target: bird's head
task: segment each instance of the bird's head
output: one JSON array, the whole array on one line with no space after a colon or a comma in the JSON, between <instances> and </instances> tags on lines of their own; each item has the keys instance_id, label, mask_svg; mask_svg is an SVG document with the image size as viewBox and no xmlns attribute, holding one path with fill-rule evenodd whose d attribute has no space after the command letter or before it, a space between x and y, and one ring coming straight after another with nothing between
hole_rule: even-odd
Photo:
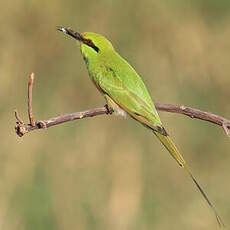
<instances>
[{"instance_id":1,"label":"bird's head","mask_svg":"<svg viewBox=\"0 0 230 230\"><path fill-rule=\"evenodd\" d=\"M99 54L100 55L107 52L108 51L113 50L113 47L109 40L107 40L104 36L91 32L87 32L81 33L73 31L71 28L59 27L57 27L57 30L69 35L75 39L80 42L81 52L83 56L86 61L91 58L97 58Z\"/></svg>"}]
</instances>

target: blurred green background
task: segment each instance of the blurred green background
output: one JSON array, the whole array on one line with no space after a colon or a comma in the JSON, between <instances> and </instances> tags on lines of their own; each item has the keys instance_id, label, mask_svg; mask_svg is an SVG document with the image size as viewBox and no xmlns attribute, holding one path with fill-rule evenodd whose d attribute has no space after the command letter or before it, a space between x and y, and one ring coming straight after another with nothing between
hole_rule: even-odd
<instances>
[{"instance_id":1,"label":"blurred green background","mask_svg":"<svg viewBox=\"0 0 230 230\"><path fill-rule=\"evenodd\" d=\"M79 51L79 46L71 39L54 30L57 25L69 26L81 32L90 31L101 33L110 39L119 53L129 61L143 78L153 98L159 102L189 105L230 118L230 0L198 0L152 1L116 0L80 1L73 0L61 1L16 0L1 2L0 27L0 122L1 126L0 151L0 230L72 229L110 229L114 230L181 229L217 229L218 225L212 213L190 179L178 166L150 132L129 118L124 120L114 116L104 116L68 123L45 130L31 133L22 138L17 137L14 131L15 120L13 112L16 107L25 121L27 117L26 106L28 76L32 71L36 74L33 95L33 109L36 119L45 119L59 114L77 111L104 105L103 99L89 79L87 71ZM178 115L161 112L162 121L183 153L192 170L206 191L224 220L226 225L230 227L230 142L222 129L212 124Z\"/></svg>"}]
</instances>

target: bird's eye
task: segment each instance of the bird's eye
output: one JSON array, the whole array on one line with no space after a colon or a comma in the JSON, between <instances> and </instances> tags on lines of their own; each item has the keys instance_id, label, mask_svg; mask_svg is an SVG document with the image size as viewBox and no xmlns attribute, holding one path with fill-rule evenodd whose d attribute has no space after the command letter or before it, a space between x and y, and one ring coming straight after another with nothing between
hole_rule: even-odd
<instances>
[{"instance_id":1,"label":"bird's eye","mask_svg":"<svg viewBox=\"0 0 230 230\"><path fill-rule=\"evenodd\" d=\"M88 41L88 45L91 46L93 46L94 45L92 41L92 40L89 39Z\"/></svg>"}]
</instances>

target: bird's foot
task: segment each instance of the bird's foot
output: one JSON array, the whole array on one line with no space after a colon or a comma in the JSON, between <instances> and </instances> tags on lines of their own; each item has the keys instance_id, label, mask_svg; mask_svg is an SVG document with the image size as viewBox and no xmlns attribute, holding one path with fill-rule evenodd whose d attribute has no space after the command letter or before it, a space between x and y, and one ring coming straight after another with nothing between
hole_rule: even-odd
<instances>
[{"instance_id":1,"label":"bird's foot","mask_svg":"<svg viewBox=\"0 0 230 230\"><path fill-rule=\"evenodd\" d=\"M106 108L106 113L107 115L111 115L114 111L111 107L107 106L109 105L107 104L106 103L104 107Z\"/></svg>"}]
</instances>

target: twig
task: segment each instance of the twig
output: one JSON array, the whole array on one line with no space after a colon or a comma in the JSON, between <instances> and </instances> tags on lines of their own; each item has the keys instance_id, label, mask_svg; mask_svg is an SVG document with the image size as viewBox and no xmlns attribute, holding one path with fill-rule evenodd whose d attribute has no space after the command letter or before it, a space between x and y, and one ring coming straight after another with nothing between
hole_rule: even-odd
<instances>
[{"instance_id":1,"label":"twig","mask_svg":"<svg viewBox=\"0 0 230 230\"><path fill-rule=\"evenodd\" d=\"M76 112L74 113L61 115L56 117L45 120L37 121L35 124L35 126L30 125L32 124L23 125L19 123L17 123L15 129L16 129L16 133L20 136L22 136L26 133L30 132L37 129L42 129L47 128L66 122L80 119L88 117L92 117L108 113L106 107L102 107L100 108L96 108L80 112ZM22 129L20 129L21 126L25 127Z\"/></svg>"},{"instance_id":2,"label":"twig","mask_svg":"<svg viewBox=\"0 0 230 230\"><path fill-rule=\"evenodd\" d=\"M31 126L35 127L33 126L35 126L35 122L33 117L32 108L32 90L34 78L34 73L31 73L29 78L28 85L28 115Z\"/></svg>"},{"instance_id":3,"label":"twig","mask_svg":"<svg viewBox=\"0 0 230 230\"><path fill-rule=\"evenodd\" d=\"M24 123L20 117L17 110L13 111L15 112L15 117L18 123L23 124L24 124Z\"/></svg>"},{"instance_id":4,"label":"twig","mask_svg":"<svg viewBox=\"0 0 230 230\"><path fill-rule=\"evenodd\" d=\"M109 111L108 107L106 106L92 109L80 112L77 112L69 114L62 115L46 120L42 120L34 122L32 111L32 88L34 76L35 75L31 74L29 79L28 90L28 112L30 123L26 124L22 121L17 112L15 110L16 124L15 129L18 136L22 136L26 133L30 132L34 130L47 128L66 122L80 119L90 117L106 114L112 114L112 111ZM168 104L155 103L156 109L159 111L164 111L174 113L181 114L191 117L189 118L194 118L199 119L213 123L222 127L229 138L230 136L230 120L212 113L206 112L193 108L182 105L181 106Z\"/></svg>"},{"instance_id":5,"label":"twig","mask_svg":"<svg viewBox=\"0 0 230 230\"><path fill-rule=\"evenodd\" d=\"M228 137L230 137L230 123L227 121L223 122L223 125L222 126Z\"/></svg>"},{"instance_id":6,"label":"twig","mask_svg":"<svg viewBox=\"0 0 230 230\"><path fill-rule=\"evenodd\" d=\"M177 105L165 104L155 103L156 109L160 111L164 111L174 113L182 114L191 117L189 118L194 118L210 122L218 125L223 127L224 131L225 131L226 135L230 137L230 120L227 119L221 116L213 114L213 113L202 111L198 109L193 108L182 105L181 106Z\"/></svg>"}]
</instances>

